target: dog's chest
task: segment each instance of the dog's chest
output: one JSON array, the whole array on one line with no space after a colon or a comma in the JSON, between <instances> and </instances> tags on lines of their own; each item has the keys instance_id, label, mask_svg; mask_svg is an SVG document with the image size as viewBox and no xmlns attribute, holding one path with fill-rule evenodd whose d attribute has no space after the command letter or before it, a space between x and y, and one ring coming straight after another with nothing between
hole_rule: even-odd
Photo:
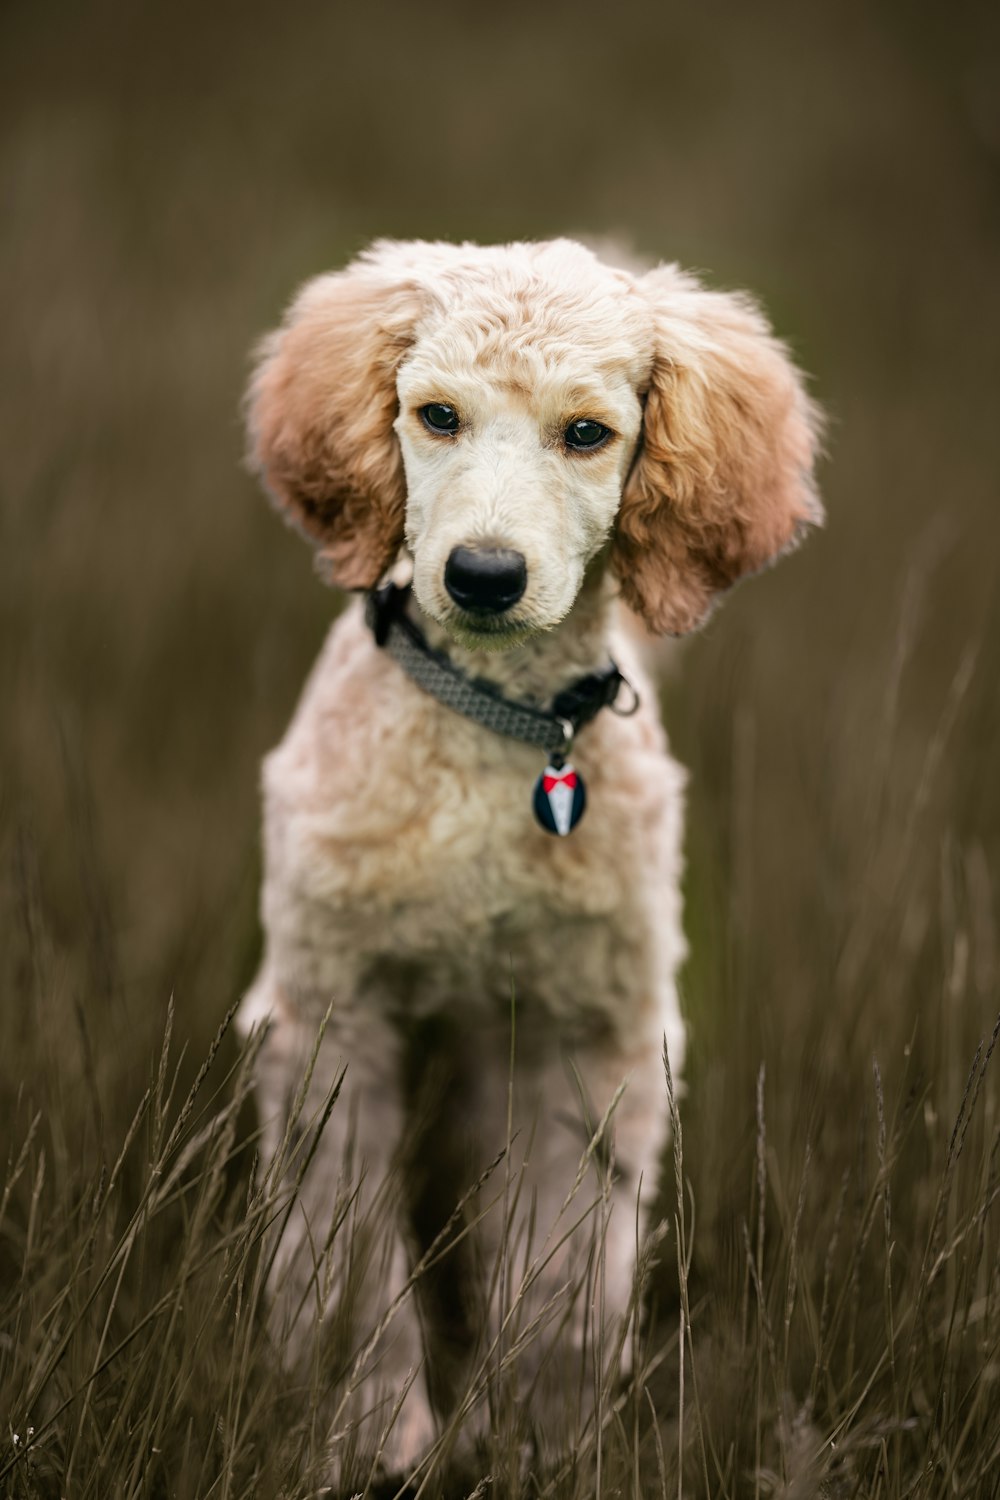
<instances>
[{"instance_id":1,"label":"dog's chest","mask_svg":"<svg viewBox=\"0 0 1000 1500\"><path fill-rule=\"evenodd\" d=\"M576 759L591 788L585 819L564 839L543 831L535 820L532 805L534 784L545 764L545 755L471 725L435 705L436 735L402 736L361 748L343 742L320 778L304 780L297 797L282 756L269 765L272 861L276 853L289 879L303 892L334 907L370 914L385 924L419 910L427 927L450 933L520 916L529 921L540 908L595 914L615 905L621 893L606 880L612 846L629 832L621 827L621 808L602 766L583 744Z\"/></svg>"},{"instance_id":2,"label":"dog's chest","mask_svg":"<svg viewBox=\"0 0 1000 1500\"><path fill-rule=\"evenodd\" d=\"M653 718L622 720L604 713L581 733L573 757L588 783L588 808L581 823L565 838L540 829L531 810L534 784L545 763L544 753L476 726L422 693L394 665L360 640L356 655L322 657L284 742L265 764L267 867L264 913L271 938L297 970L328 974L382 962L411 964L435 985L480 987L488 974L507 984L512 959L533 975L555 967L566 971L567 992L594 982L594 967L610 972L621 949L642 946L642 920L656 894L637 881L636 870L658 881L660 859L651 851L676 849L681 807L680 774L665 752L661 731ZM576 956L590 973L575 975ZM678 872L662 870L667 887Z\"/></svg>"}]
</instances>

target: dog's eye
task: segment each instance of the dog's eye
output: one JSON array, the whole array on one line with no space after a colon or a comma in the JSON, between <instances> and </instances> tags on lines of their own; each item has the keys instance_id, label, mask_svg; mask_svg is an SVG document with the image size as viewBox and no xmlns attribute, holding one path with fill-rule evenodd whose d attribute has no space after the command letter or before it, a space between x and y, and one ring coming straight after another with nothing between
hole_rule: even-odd
<instances>
[{"instance_id":1,"label":"dog's eye","mask_svg":"<svg viewBox=\"0 0 1000 1500\"><path fill-rule=\"evenodd\" d=\"M434 433L453 434L458 430L460 424L458 415L454 408L449 405L441 403L431 403L421 407L419 413L426 427Z\"/></svg>"},{"instance_id":2,"label":"dog's eye","mask_svg":"<svg viewBox=\"0 0 1000 1500\"><path fill-rule=\"evenodd\" d=\"M579 419L568 426L564 434L564 441L569 448L580 450L590 450L602 446L612 434L609 428L598 422L588 419Z\"/></svg>"}]
</instances>

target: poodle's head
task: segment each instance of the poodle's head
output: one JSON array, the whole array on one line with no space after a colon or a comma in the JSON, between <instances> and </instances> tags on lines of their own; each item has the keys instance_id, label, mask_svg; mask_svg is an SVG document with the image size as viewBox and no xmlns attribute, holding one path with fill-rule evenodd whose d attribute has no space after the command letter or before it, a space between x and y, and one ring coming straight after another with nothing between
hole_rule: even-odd
<instances>
[{"instance_id":1,"label":"poodle's head","mask_svg":"<svg viewBox=\"0 0 1000 1500\"><path fill-rule=\"evenodd\" d=\"M318 548L320 567L331 580L351 589L373 587L405 546L412 555L414 589L421 606L464 644L503 650L555 625L569 612L588 570L610 563L625 599L655 632L682 634L702 622L720 592L790 547L822 513L810 480L819 423L796 370L754 303L745 296L708 291L672 265L637 275L606 265L580 244L561 240L495 247L383 241L340 273L316 278L296 298L281 329L263 342L248 399L251 457L279 506Z\"/></svg>"}]
</instances>

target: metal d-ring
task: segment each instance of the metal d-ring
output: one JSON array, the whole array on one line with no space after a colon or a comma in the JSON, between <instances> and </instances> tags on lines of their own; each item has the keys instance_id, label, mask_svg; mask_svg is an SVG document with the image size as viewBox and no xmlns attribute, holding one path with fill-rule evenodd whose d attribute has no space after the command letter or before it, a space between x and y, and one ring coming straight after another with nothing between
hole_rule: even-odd
<instances>
[{"instance_id":1,"label":"metal d-ring","mask_svg":"<svg viewBox=\"0 0 1000 1500\"><path fill-rule=\"evenodd\" d=\"M619 673L620 683L627 687L632 696L631 701L627 707L619 707L617 697L609 705L613 713L621 717L630 717L636 713L641 703L641 698L637 689L623 674Z\"/></svg>"}]
</instances>

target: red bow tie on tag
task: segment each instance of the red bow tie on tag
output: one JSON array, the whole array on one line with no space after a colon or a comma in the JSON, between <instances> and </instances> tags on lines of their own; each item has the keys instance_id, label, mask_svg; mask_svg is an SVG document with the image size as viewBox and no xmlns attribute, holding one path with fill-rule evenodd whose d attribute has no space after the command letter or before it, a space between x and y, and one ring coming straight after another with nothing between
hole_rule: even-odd
<instances>
[{"instance_id":1,"label":"red bow tie on tag","mask_svg":"<svg viewBox=\"0 0 1000 1500\"><path fill-rule=\"evenodd\" d=\"M556 762L547 764L536 782L533 797L533 808L536 819L547 832L561 837L569 834L583 814L586 804L586 789L583 776L560 756L554 758Z\"/></svg>"}]
</instances>

